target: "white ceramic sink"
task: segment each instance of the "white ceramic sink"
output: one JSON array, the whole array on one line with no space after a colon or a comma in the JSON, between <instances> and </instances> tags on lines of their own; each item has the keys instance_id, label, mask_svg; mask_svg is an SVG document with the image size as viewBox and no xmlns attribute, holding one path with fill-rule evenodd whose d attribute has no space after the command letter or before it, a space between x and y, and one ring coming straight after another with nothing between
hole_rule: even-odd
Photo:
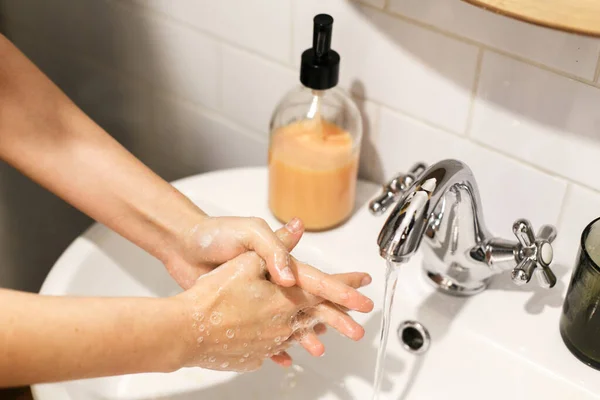
<instances>
[{"instance_id":1,"label":"white ceramic sink","mask_svg":"<svg viewBox=\"0 0 600 400\"><path fill-rule=\"evenodd\" d=\"M387 369L381 399L600 399L600 373L589 368L571 356L560 339L558 324L562 299L569 277L564 272L557 288L548 292L532 286L517 289L507 277L500 276L486 292L471 298L453 298L433 291L421 276L420 257L416 257L400 272L387 359ZM336 230L317 234L306 234L295 252L297 257L330 272L365 270L373 275L373 284L364 290L376 303L375 311L369 315L355 315L366 327L366 338L356 344L334 333L325 334L326 355L321 358L312 358L299 349L292 350L296 365L288 369L280 368L269 362L258 372L243 375L197 369L186 369L170 374L143 374L33 386L36 400L85 399L121 399L126 400L174 399L215 400L219 399L368 400L371 395L384 283L385 262L378 256L376 237L385 219L370 216L365 203L379 190L374 184L360 183L357 212L348 223ZM43 294L109 296L169 296L180 290L159 262L101 225L95 225L71 245L54 266L42 288ZM212 215L254 215L263 217L275 227L279 226L267 209L266 169L246 169L216 172L190 178L174 183L178 188ZM396 329L402 321L410 319L421 322L431 334L431 346L425 354L417 356L404 351L396 335Z\"/></svg>"}]
</instances>

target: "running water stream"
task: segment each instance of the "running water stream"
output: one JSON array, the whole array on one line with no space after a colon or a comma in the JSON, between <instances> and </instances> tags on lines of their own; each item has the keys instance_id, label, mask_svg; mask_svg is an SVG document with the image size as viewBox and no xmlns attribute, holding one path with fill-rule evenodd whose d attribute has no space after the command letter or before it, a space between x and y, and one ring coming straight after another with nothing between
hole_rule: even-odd
<instances>
[{"instance_id":1,"label":"running water stream","mask_svg":"<svg viewBox=\"0 0 600 400\"><path fill-rule=\"evenodd\" d=\"M387 344L388 340L392 306L393 306L394 295L398 276L399 264L388 261L385 278L385 282L384 301L382 313L382 318L380 334L380 340L377 357L375 373L374 388L372 400L377 400L379 397L379 393L383 377Z\"/></svg>"}]
</instances>

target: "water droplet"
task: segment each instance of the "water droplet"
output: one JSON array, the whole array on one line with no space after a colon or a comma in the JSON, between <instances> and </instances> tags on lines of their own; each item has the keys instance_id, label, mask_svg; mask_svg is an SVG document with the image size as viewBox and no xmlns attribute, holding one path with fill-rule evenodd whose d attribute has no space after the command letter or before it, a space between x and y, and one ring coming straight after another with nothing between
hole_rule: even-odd
<instances>
[{"instance_id":1,"label":"water droplet","mask_svg":"<svg viewBox=\"0 0 600 400\"><path fill-rule=\"evenodd\" d=\"M281 316L278 314L277 314L272 317L272 321L275 322L280 319Z\"/></svg>"},{"instance_id":2,"label":"water droplet","mask_svg":"<svg viewBox=\"0 0 600 400\"><path fill-rule=\"evenodd\" d=\"M198 314L198 316L197 321L200 322L204 320L204 314L201 312L196 313Z\"/></svg>"},{"instance_id":3,"label":"water droplet","mask_svg":"<svg viewBox=\"0 0 600 400\"><path fill-rule=\"evenodd\" d=\"M225 343L223 346L223 350L224 348L226 350L228 347L227 343L226 345Z\"/></svg>"},{"instance_id":4,"label":"water droplet","mask_svg":"<svg viewBox=\"0 0 600 400\"><path fill-rule=\"evenodd\" d=\"M228 329L226 332L226 336L231 339L235 336L235 334L233 330L232 329Z\"/></svg>"},{"instance_id":5,"label":"water droplet","mask_svg":"<svg viewBox=\"0 0 600 400\"><path fill-rule=\"evenodd\" d=\"M215 339L215 343L218 344L219 343L219 339Z\"/></svg>"},{"instance_id":6,"label":"water droplet","mask_svg":"<svg viewBox=\"0 0 600 400\"><path fill-rule=\"evenodd\" d=\"M209 362L214 363L216 361L216 357L212 356L209 357Z\"/></svg>"},{"instance_id":7,"label":"water droplet","mask_svg":"<svg viewBox=\"0 0 600 400\"><path fill-rule=\"evenodd\" d=\"M257 336L260 337L261 335L261 331L257 331Z\"/></svg>"},{"instance_id":8,"label":"water droplet","mask_svg":"<svg viewBox=\"0 0 600 400\"><path fill-rule=\"evenodd\" d=\"M216 311L211 312L210 321L213 325L219 325L222 321L222 314Z\"/></svg>"},{"instance_id":9,"label":"water droplet","mask_svg":"<svg viewBox=\"0 0 600 400\"><path fill-rule=\"evenodd\" d=\"M274 341L276 344L280 344L282 339L280 336L276 336L278 337L275 337Z\"/></svg>"},{"instance_id":10,"label":"water droplet","mask_svg":"<svg viewBox=\"0 0 600 400\"><path fill-rule=\"evenodd\" d=\"M273 355L273 354L269 352L265 354L266 359L267 358L271 358Z\"/></svg>"},{"instance_id":11,"label":"water droplet","mask_svg":"<svg viewBox=\"0 0 600 400\"><path fill-rule=\"evenodd\" d=\"M240 363L244 363L246 360L243 358L242 357L239 361Z\"/></svg>"},{"instance_id":12,"label":"water droplet","mask_svg":"<svg viewBox=\"0 0 600 400\"><path fill-rule=\"evenodd\" d=\"M201 331L201 332L205 330L205 326L202 324L201 323L198 327L199 331Z\"/></svg>"},{"instance_id":13,"label":"water droplet","mask_svg":"<svg viewBox=\"0 0 600 400\"><path fill-rule=\"evenodd\" d=\"M249 353L245 353L243 357L246 358L247 358L251 355Z\"/></svg>"},{"instance_id":14,"label":"water droplet","mask_svg":"<svg viewBox=\"0 0 600 400\"><path fill-rule=\"evenodd\" d=\"M248 343L243 343L243 347L245 348L248 347Z\"/></svg>"},{"instance_id":15,"label":"water droplet","mask_svg":"<svg viewBox=\"0 0 600 400\"><path fill-rule=\"evenodd\" d=\"M271 350L272 348L272 346L266 346L267 351L268 350Z\"/></svg>"},{"instance_id":16,"label":"water droplet","mask_svg":"<svg viewBox=\"0 0 600 400\"><path fill-rule=\"evenodd\" d=\"M206 330L206 335L209 336L210 336L210 331L208 330Z\"/></svg>"},{"instance_id":17,"label":"water droplet","mask_svg":"<svg viewBox=\"0 0 600 400\"><path fill-rule=\"evenodd\" d=\"M225 362L221 364L221 368L227 368L229 365L229 363L227 362Z\"/></svg>"}]
</instances>

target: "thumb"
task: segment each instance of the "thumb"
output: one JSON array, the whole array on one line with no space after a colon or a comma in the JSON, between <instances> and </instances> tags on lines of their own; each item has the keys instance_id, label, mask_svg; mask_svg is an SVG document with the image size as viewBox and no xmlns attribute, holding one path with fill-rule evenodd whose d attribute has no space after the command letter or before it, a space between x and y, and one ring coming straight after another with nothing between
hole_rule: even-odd
<instances>
[{"instance_id":1,"label":"thumb","mask_svg":"<svg viewBox=\"0 0 600 400\"><path fill-rule=\"evenodd\" d=\"M275 232L277 238L281 241L288 251L292 251L296 246L300 240L304 232L304 228L303 224L301 220L297 218L293 218L284 226Z\"/></svg>"}]
</instances>

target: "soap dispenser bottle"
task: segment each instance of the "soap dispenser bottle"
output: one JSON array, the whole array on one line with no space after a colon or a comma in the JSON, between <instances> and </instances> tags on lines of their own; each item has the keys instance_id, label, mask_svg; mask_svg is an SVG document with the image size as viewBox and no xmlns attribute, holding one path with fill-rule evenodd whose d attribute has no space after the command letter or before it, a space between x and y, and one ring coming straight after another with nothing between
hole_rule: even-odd
<instances>
[{"instance_id":1,"label":"soap dispenser bottle","mask_svg":"<svg viewBox=\"0 0 600 400\"><path fill-rule=\"evenodd\" d=\"M286 94L274 111L270 125L269 168L269 207L274 216L282 222L286 222L295 217L301 218L307 231L321 231L336 227L348 219L354 209L360 145L362 136L362 120L359 110L351 98L341 89L337 88L340 62L340 55L331 48L333 18L325 14L314 16L313 46L301 54L300 85Z\"/></svg>"}]
</instances>

